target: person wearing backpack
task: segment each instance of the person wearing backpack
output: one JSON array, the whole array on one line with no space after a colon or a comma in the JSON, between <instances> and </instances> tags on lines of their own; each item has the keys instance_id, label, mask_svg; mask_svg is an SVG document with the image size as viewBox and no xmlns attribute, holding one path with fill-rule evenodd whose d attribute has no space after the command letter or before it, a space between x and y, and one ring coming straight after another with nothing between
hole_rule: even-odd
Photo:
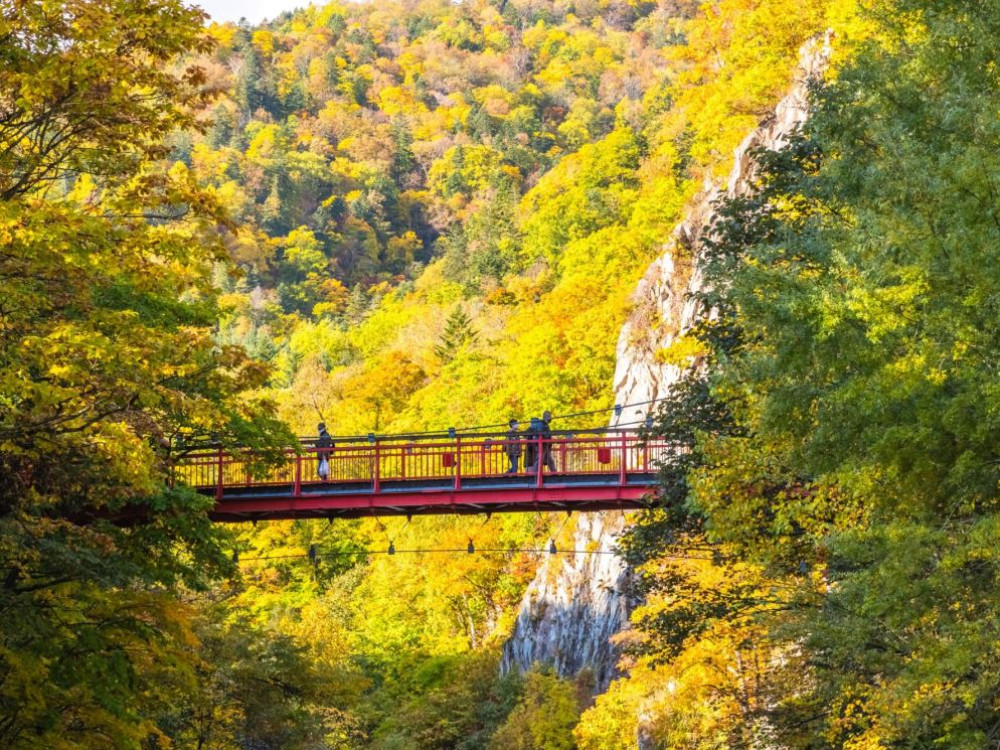
<instances>
[{"instance_id":1,"label":"person wearing backpack","mask_svg":"<svg viewBox=\"0 0 1000 750\"><path fill-rule=\"evenodd\" d=\"M537 471L537 466L538 448L537 441L539 430L539 420L532 416L528 429L523 433L524 447L524 468L526 472L532 473Z\"/></svg>"},{"instance_id":2,"label":"person wearing backpack","mask_svg":"<svg viewBox=\"0 0 1000 750\"><path fill-rule=\"evenodd\" d=\"M552 440L552 434L550 426L550 422L552 418L551 412L547 410L543 414L540 424L539 433L542 439L542 458L540 463L544 463L549 472L556 472L556 467L552 454L553 447Z\"/></svg>"}]
</instances>

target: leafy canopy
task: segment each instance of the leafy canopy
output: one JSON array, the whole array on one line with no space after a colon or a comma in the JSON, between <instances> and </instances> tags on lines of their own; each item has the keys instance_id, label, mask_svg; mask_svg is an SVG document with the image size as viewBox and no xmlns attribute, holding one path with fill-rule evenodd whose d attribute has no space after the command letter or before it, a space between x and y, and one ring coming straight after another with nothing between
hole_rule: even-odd
<instances>
[{"instance_id":1,"label":"leafy canopy","mask_svg":"<svg viewBox=\"0 0 1000 750\"><path fill-rule=\"evenodd\" d=\"M162 140L173 129L196 126L196 109L204 94L200 69L175 70L171 61L180 53L204 48L200 13L174 0L116 0L55 2L9 2L0 18L4 63L0 68L0 414L0 610L0 742L23 747L134 747L159 731L150 720L170 692L157 686L157 672L171 666L181 682L194 679L194 638L189 620L167 595L165 586L202 585L208 576L228 571L220 547L226 533L209 526L206 499L168 488L171 451L208 440L268 447L287 435L265 404L242 395L265 382L266 370L233 347L219 347L211 333L217 313L209 277L210 264L224 256L225 213L181 165L164 170ZM126 511L149 521L129 531L101 519Z\"/></svg>"}]
</instances>

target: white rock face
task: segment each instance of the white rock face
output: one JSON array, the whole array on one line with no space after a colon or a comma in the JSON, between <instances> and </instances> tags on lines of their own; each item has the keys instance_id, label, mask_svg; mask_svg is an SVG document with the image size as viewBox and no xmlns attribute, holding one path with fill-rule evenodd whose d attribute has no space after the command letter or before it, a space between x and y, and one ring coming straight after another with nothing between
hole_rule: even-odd
<instances>
[{"instance_id":1,"label":"white rock face","mask_svg":"<svg viewBox=\"0 0 1000 750\"><path fill-rule=\"evenodd\" d=\"M622 527L621 513L605 512L579 515L574 536L575 550L596 550L597 554L575 555L549 555L542 564L523 599L514 633L504 648L502 670L526 669L536 662L551 666L561 675L573 676L585 669L593 670L595 689L604 690L615 675L617 655L608 640L626 625L631 607L626 594L628 571L613 551L616 538Z\"/></svg>"},{"instance_id":2,"label":"white rock face","mask_svg":"<svg viewBox=\"0 0 1000 750\"><path fill-rule=\"evenodd\" d=\"M791 91L777 106L774 113L749 135L735 152L734 166L724 189L708 184L691 205L683 221L673 231L660 256L649 267L632 296L633 308L618 338L614 388L616 404L643 404L665 397L681 375L681 368L658 361L657 353L683 335L704 313L690 295L703 287L697 256L704 236L716 218L714 204L721 196L738 196L750 191L757 168L749 153L756 148L780 149L808 116L807 100L809 84L820 79L830 59L830 36L805 44ZM504 649L502 670L528 669L535 663L550 665L562 676L572 676L584 669L594 670L596 692L602 692L616 675L617 652L609 638L629 626L628 615L634 605L629 596L630 571L618 557L610 554L548 556L525 593L513 634ZM581 516L576 529L575 548L611 551L627 520L623 514L608 512ZM609 426L641 421L655 405L626 408Z\"/></svg>"}]
</instances>

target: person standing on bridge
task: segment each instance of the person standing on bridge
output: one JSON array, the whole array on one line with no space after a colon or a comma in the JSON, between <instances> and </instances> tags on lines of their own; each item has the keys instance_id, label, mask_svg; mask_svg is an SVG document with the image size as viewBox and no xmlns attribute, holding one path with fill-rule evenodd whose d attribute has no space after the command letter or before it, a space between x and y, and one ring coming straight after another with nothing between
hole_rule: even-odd
<instances>
[{"instance_id":1,"label":"person standing on bridge","mask_svg":"<svg viewBox=\"0 0 1000 750\"><path fill-rule=\"evenodd\" d=\"M510 429L506 435L504 445L504 449L510 463L510 468L507 470L506 474L516 474L519 470L519 464L522 451L521 436L519 430L519 421L512 418L509 422Z\"/></svg>"},{"instance_id":2,"label":"person standing on bridge","mask_svg":"<svg viewBox=\"0 0 1000 750\"><path fill-rule=\"evenodd\" d=\"M538 468L537 464L539 456L538 445L538 438L541 431L540 421L537 417L532 417L528 429L523 433L524 437L524 465L525 471L532 473L536 472Z\"/></svg>"},{"instance_id":3,"label":"person standing on bridge","mask_svg":"<svg viewBox=\"0 0 1000 750\"><path fill-rule=\"evenodd\" d=\"M540 463L544 463L549 472L556 472L556 466L552 454L553 445L552 442L552 434L550 426L552 415L550 411L546 410L542 416L540 431L540 435L542 439L542 454Z\"/></svg>"},{"instance_id":4,"label":"person standing on bridge","mask_svg":"<svg viewBox=\"0 0 1000 750\"><path fill-rule=\"evenodd\" d=\"M333 439L327 431L325 423L322 422L318 424L318 438L316 442L317 452L317 473L320 479L324 482L328 480L330 471L329 458L330 449L333 445Z\"/></svg>"}]
</instances>

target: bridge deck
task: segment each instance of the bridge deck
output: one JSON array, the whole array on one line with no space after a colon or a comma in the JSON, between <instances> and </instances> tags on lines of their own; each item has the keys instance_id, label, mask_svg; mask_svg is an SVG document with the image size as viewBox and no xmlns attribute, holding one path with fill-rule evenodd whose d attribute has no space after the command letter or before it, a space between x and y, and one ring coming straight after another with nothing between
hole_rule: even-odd
<instances>
[{"instance_id":1,"label":"bridge deck","mask_svg":"<svg viewBox=\"0 0 1000 750\"><path fill-rule=\"evenodd\" d=\"M551 455L551 464L542 463L541 471L506 472L509 466L502 438L468 439L399 442L376 439L370 443L288 449L283 458L264 466L258 456L245 452L204 452L187 456L176 464L177 479L217 498L212 517L222 521L294 518L350 518L374 516L565 510L589 511L636 507L656 483L656 463L665 455L665 445L643 441L631 432L606 435L523 441L522 448ZM326 481L319 476L319 464L324 457L329 467Z\"/></svg>"}]
</instances>

